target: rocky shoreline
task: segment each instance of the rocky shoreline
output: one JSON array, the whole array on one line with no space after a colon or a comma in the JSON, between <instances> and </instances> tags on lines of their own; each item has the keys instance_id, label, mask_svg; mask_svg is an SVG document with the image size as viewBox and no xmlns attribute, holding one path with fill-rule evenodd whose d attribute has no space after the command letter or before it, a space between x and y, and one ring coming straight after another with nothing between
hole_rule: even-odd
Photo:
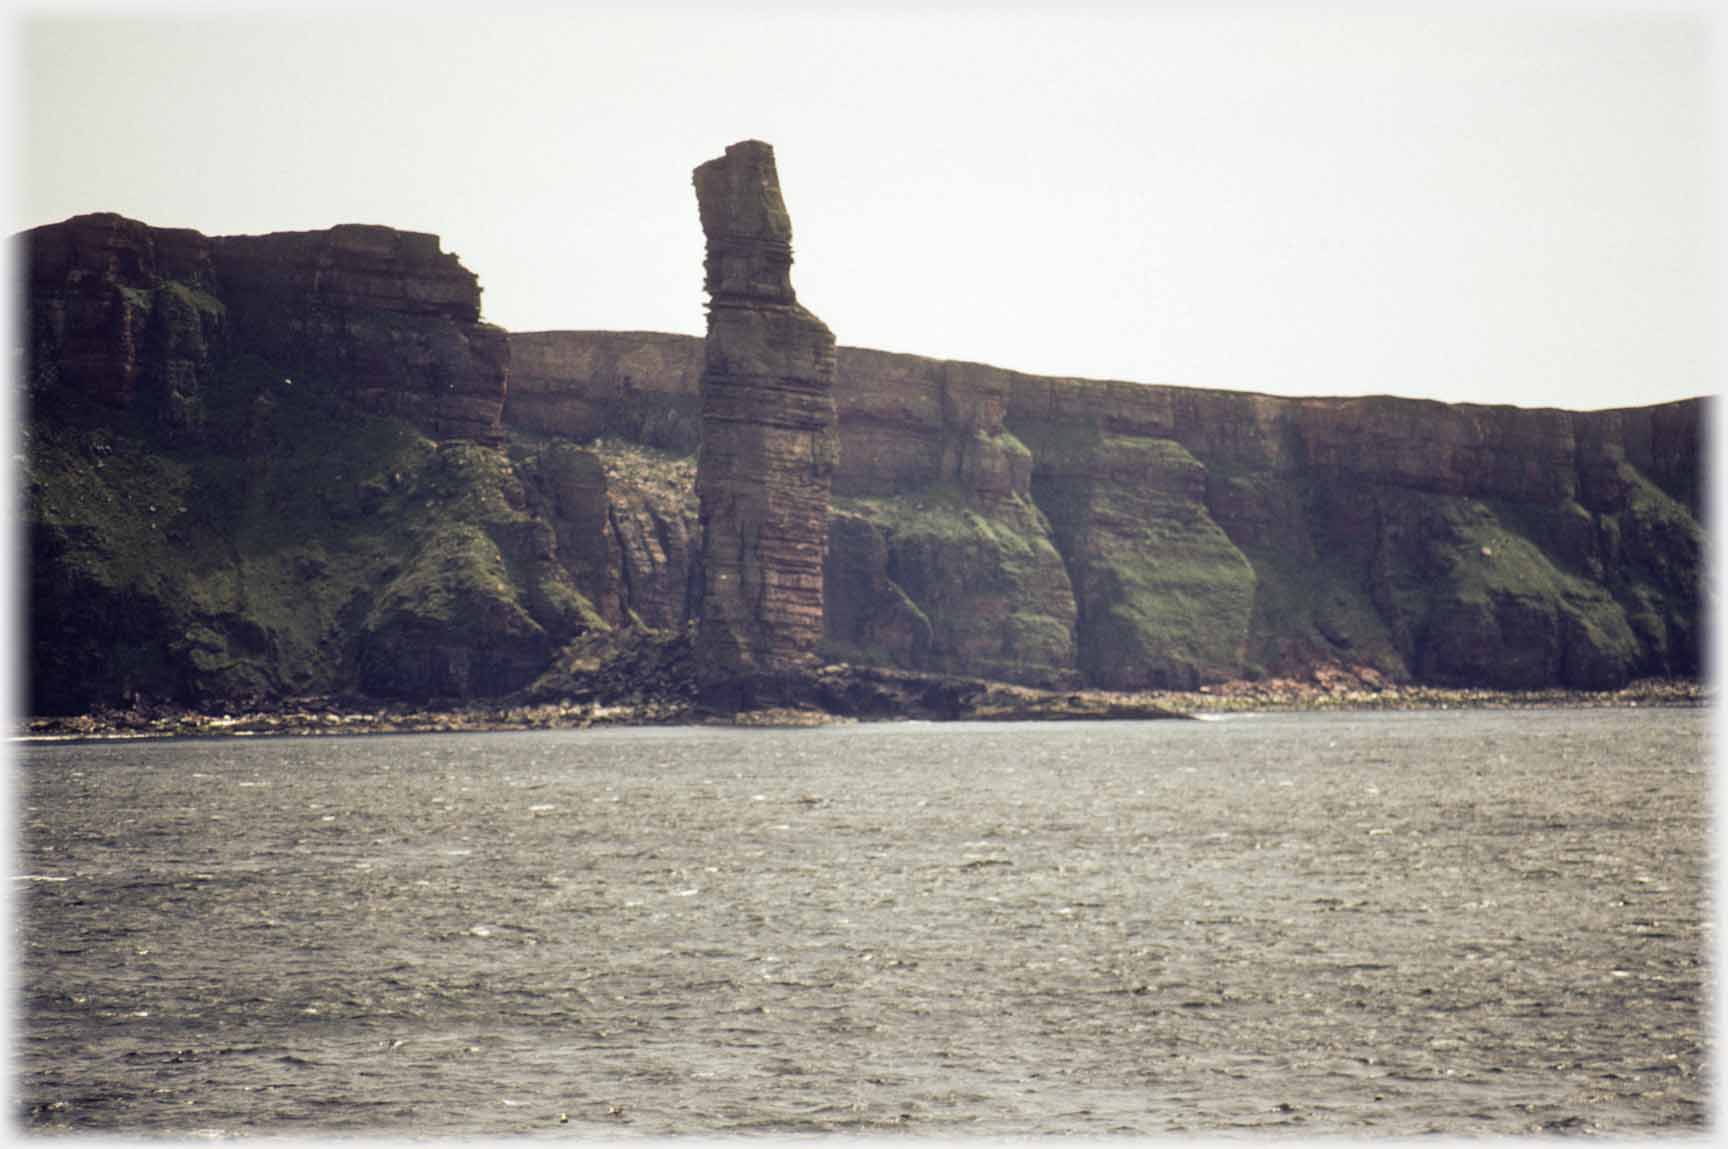
<instances>
[{"instance_id":1,"label":"rocky shoreline","mask_svg":"<svg viewBox=\"0 0 1728 1149\"><path fill-rule=\"evenodd\" d=\"M804 675L800 697L729 713L705 709L692 698L675 695L604 700L509 702L438 707L324 698L285 700L242 711L204 712L176 705L142 705L72 716L36 716L15 723L13 740L29 742L143 739L170 737L330 736L403 733L490 732L645 725L793 727L864 721L1022 721L1186 719L1225 713L1548 708L1693 707L1712 704L1715 691L1703 682L1678 679L1643 679L1613 691L1542 690L1512 691L1385 683L1347 672L1317 675L1311 680L1234 681L1187 692L1048 691L983 680L834 665Z\"/></svg>"}]
</instances>

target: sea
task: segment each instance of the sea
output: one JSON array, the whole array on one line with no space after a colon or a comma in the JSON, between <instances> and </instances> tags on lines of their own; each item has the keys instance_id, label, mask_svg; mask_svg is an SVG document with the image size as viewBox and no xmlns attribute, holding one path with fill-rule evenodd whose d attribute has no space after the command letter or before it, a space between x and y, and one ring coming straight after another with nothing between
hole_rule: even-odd
<instances>
[{"instance_id":1,"label":"sea","mask_svg":"<svg viewBox=\"0 0 1728 1149\"><path fill-rule=\"evenodd\" d=\"M1703 1134L1709 1127L1709 713L1705 708L1237 714L1208 721L858 724L796 729L689 726L499 733L23 744L15 755L13 1117L25 1133L163 1137L482 1137L1216 1135Z\"/></svg>"}]
</instances>

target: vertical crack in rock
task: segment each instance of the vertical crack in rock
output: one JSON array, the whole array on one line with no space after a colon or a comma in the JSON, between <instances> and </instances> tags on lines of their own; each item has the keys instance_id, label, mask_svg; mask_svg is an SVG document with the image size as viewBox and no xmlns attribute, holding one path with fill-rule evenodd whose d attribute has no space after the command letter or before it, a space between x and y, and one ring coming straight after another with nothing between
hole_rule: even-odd
<instances>
[{"instance_id":1,"label":"vertical crack in rock","mask_svg":"<svg viewBox=\"0 0 1728 1149\"><path fill-rule=\"evenodd\" d=\"M759 141L743 141L695 170L693 177L706 244L705 287L710 297L702 379L702 440L697 477L705 579L696 649L709 696L718 703L746 706L770 700L758 697L776 675L813 662L824 630L823 577L831 478L839 454L833 387L836 339L822 322L798 304L790 282L791 226L780 192L772 147Z\"/></svg>"}]
</instances>

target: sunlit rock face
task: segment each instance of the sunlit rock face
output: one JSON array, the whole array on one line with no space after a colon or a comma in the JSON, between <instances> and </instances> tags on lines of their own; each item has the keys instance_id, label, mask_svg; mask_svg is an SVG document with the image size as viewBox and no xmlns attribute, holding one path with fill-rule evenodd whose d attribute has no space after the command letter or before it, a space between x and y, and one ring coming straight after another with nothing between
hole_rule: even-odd
<instances>
[{"instance_id":1,"label":"sunlit rock face","mask_svg":"<svg viewBox=\"0 0 1728 1149\"><path fill-rule=\"evenodd\" d=\"M827 640L836 658L1063 688L1077 685L1075 642L1076 606L1071 581L1048 525L1031 498L1032 454L1005 426L1011 374L980 365L924 359L856 348L840 348L837 373L842 452L836 479L828 565Z\"/></svg>"},{"instance_id":2,"label":"sunlit rock face","mask_svg":"<svg viewBox=\"0 0 1728 1149\"><path fill-rule=\"evenodd\" d=\"M620 439L680 454L694 453L701 440L700 380L703 366L703 340L691 336L645 332L593 332L572 340L566 331L509 333L510 371L504 421L512 429L584 442L600 438Z\"/></svg>"},{"instance_id":3,"label":"sunlit rock face","mask_svg":"<svg viewBox=\"0 0 1728 1149\"><path fill-rule=\"evenodd\" d=\"M708 681L719 683L787 670L814 662L824 628L823 573L831 479L839 455L833 384L836 340L824 324L798 304L790 282L791 228L779 186L771 146L746 140L695 170L694 181L707 247L705 286L710 299L702 378L702 442L697 475L704 580L697 643L698 660Z\"/></svg>"},{"instance_id":4,"label":"sunlit rock face","mask_svg":"<svg viewBox=\"0 0 1728 1149\"><path fill-rule=\"evenodd\" d=\"M1612 686L1634 676L1699 674L1703 637L1701 489L1709 400L1592 413L1444 404L1390 397L1301 398L1032 375L986 366L840 346L834 375L841 457L833 474L825 591L827 658L1059 686L1069 675L1108 688L1185 687L1237 676L1309 676L1339 665L1397 680L1511 688ZM624 401L609 364L630 364L631 389L696 402L693 367L703 344L690 337L547 332L549 387L593 403L610 434L630 435L640 406Z\"/></svg>"}]
</instances>

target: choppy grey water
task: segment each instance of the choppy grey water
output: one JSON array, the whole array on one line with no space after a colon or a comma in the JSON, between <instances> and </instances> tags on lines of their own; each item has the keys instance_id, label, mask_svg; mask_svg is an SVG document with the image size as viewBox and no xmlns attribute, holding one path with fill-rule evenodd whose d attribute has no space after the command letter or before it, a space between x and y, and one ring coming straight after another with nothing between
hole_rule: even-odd
<instances>
[{"instance_id":1,"label":"choppy grey water","mask_svg":"<svg viewBox=\"0 0 1728 1149\"><path fill-rule=\"evenodd\" d=\"M1274 715L1194 723L877 725L799 730L686 729L35 746L20 752L18 1087L25 1128L90 1133L552 1135L807 1133L1017 1134L1699 1132L1706 1126L1707 714L1703 710Z\"/></svg>"}]
</instances>

